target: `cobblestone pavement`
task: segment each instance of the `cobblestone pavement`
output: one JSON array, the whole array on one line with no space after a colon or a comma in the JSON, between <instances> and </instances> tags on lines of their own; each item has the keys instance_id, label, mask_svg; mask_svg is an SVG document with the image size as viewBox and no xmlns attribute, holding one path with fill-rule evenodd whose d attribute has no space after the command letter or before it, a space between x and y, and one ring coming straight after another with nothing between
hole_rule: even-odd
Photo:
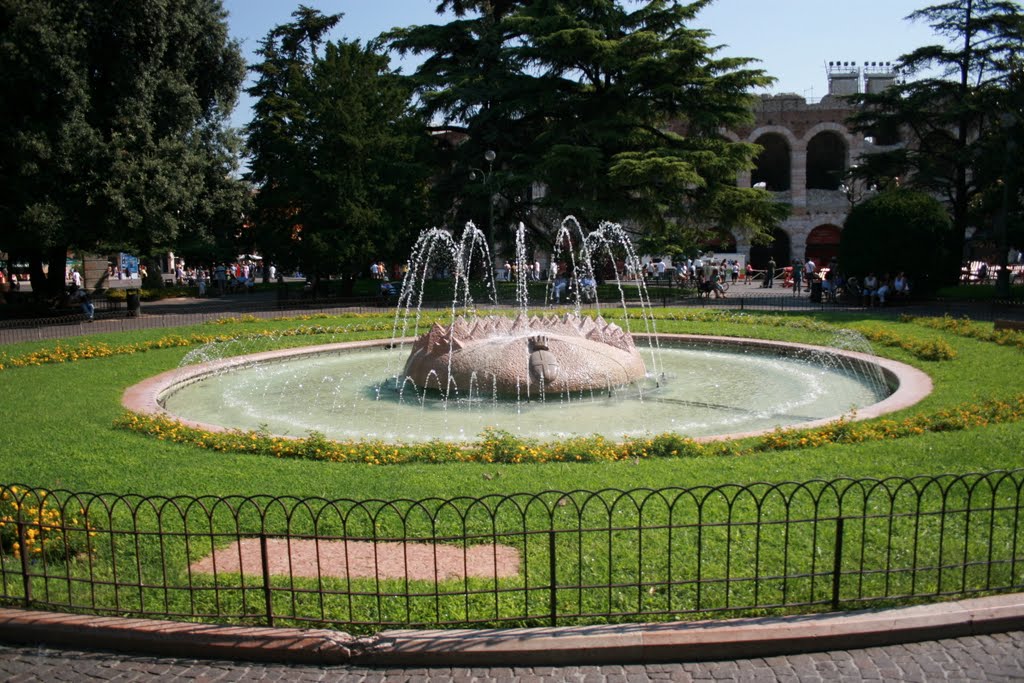
<instances>
[{"instance_id":1,"label":"cobblestone pavement","mask_svg":"<svg viewBox=\"0 0 1024 683\"><path fill-rule=\"evenodd\" d=\"M1024 681L1024 630L1006 633L865 649L716 662L602 666L393 669L388 670L346 666L327 667L164 658L93 651L65 650L44 647L20 647L0 644L0 679L13 682L82 681L86 680L231 682L240 681L335 681L341 683L424 683L451 681L490 683L516 682L641 683L648 681L735 681L767 682L866 681Z\"/></svg>"}]
</instances>

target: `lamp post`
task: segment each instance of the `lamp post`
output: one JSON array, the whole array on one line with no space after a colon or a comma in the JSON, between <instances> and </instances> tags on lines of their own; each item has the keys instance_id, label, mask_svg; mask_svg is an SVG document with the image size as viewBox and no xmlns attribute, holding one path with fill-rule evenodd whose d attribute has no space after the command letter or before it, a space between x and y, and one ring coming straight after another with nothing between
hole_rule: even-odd
<instances>
[{"instance_id":1,"label":"lamp post","mask_svg":"<svg viewBox=\"0 0 1024 683\"><path fill-rule=\"evenodd\" d=\"M485 236L488 243L490 242L493 231L495 198L491 190L491 182L493 167L493 163L497 156L495 150L487 149L484 154L484 159L487 163L487 172L477 168L470 168L470 180L481 180L485 191L488 195L489 209L489 217L487 229Z\"/></svg>"},{"instance_id":2,"label":"lamp post","mask_svg":"<svg viewBox=\"0 0 1024 683\"><path fill-rule=\"evenodd\" d=\"M1010 275L1008 259L1008 221L1009 207L1012 194L1011 189L1013 174L1012 164L1016 145L1011 130L1016 121L1016 117L1013 113L1005 112L1000 117L1001 128L1007 137L1002 186L1002 195L1000 211L997 217L996 231L999 253L999 268L996 281L995 292L996 298L1008 298L1010 294Z\"/></svg>"}]
</instances>

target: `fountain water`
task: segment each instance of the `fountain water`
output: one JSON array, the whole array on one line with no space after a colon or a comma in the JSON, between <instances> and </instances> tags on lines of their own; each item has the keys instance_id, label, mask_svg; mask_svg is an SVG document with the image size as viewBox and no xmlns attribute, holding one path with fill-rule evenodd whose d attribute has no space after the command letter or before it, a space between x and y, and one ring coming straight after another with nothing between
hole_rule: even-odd
<instances>
[{"instance_id":1,"label":"fountain water","mask_svg":"<svg viewBox=\"0 0 1024 683\"><path fill-rule=\"evenodd\" d=\"M657 334L643 278L630 281L626 274L641 274L640 262L623 228L606 222L587 234L572 217L558 226L548 281L531 284L524 226L516 232L515 302L501 306L490 250L480 231L470 222L458 239L442 229L425 230L413 247L389 341L329 345L184 368L159 388L156 408L193 422L297 436L316 430L332 438L443 439L472 440L489 426L526 436L556 437L568 434L600 433L613 438L674 430L694 436L754 431L823 420L879 402L891 393L894 375L862 352L870 348L862 336L846 331L835 339L840 352L799 346ZM424 320L423 303L428 281L439 273L447 274L455 292L445 324ZM600 291L613 293L623 326L604 320ZM219 354L213 346L189 354L188 360L207 360ZM563 281L569 310L554 311ZM542 299L540 315L529 311L531 289L535 299ZM595 282L604 274L609 285L599 291ZM583 315L584 302L597 309L593 316ZM473 292L486 301L486 307L474 301Z\"/></svg>"},{"instance_id":2,"label":"fountain water","mask_svg":"<svg viewBox=\"0 0 1024 683\"><path fill-rule=\"evenodd\" d=\"M573 302L573 312L562 316L529 316L529 278L535 272L527 258L525 227L520 222L515 236L515 302L519 315L515 320L495 314L480 315L471 296L470 274L482 269L492 308L499 305L490 254L481 232L470 222L457 242L448 232L434 229L424 232L413 249L408 270L402 284L394 331L395 340L419 333L422 317L422 301L429 275L446 266L452 270L455 294L452 301L451 320L447 325L436 324L416 339L404 368L394 379L399 393L432 391L446 400L466 394L471 385L489 387L499 396L534 399L571 392L615 389L641 381L649 374L630 333L628 315L625 330L599 317L583 316L580 309L585 295L599 311L601 306L596 285L595 260L604 256L617 284L621 306L627 309L619 258L632 272L639 272L639 261L622 227L606 222L588 234L572 216L561 223L555 237L555 249L545 292L545 306L550 306L557 287L563 283ZM648 333L654 331L645 286L639 279L639 313ZM657 354L652 355L652 372L657 372Z\"/></svg>"}]
</instances>

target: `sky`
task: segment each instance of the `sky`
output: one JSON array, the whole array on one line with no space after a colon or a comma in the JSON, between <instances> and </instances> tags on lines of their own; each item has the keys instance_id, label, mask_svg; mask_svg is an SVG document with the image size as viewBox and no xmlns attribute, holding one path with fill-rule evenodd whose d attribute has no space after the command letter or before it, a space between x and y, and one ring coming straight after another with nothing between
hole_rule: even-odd
<instances>
[{"instance_id":1,"label":"sky","mask_svg":"<svg viewBox=\"0 0 1024 683\"><path fill-rule=\"evenodd\" d=\"M908 14L936 0L861 0L857 2L834 2L827 0L717 0L700 14L694 26L709 29L713 34L708 44L724 46L719 55L757 58L761 62L756 65L778 80L768 93L796 93L815 100L827 94L826 66L829 61L874 62L892 61L919 46L943 42L927 25L903 20ZM345 14L329 39L370 39L393 27L445 22L433 12L438 0L301 0L303 4L326 13ZM256 61L255 51L269 30L290 20L291 12L301 4L299 0L223 0L232 37L240 41L248 63ZM243 126L251 119L251 99L243 93L232 119L232 125ZM401 62L397 58L393 65L410 74L415 68L415 62Z\"/></svg>"}]
</instances>

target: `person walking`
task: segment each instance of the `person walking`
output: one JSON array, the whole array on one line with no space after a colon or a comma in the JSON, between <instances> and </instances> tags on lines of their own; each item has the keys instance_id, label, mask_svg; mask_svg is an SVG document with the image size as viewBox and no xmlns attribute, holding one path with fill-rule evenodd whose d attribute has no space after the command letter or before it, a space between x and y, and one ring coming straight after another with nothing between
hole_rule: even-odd
<instances>
[{"instance_id":1,"label":"person walking","mask_svg":"<svg viewBox=\"0 0 1024 683\"><path fill-rule=\"evenodd\" d=\"M793 260L792 266L793 293L796 295L802 293L803 265L800 260Z\"/></svg>"},{"instance_id":2,"label":"person walking","mask_svg":"<svg viewBox=\"0 0 1024 683\"><path fill-rule=\"evenodd\" d=\"M775 272L777 265L773 257L770 257L765 276L765 288L773 288Z\"/></svg>"}]
</instances>

